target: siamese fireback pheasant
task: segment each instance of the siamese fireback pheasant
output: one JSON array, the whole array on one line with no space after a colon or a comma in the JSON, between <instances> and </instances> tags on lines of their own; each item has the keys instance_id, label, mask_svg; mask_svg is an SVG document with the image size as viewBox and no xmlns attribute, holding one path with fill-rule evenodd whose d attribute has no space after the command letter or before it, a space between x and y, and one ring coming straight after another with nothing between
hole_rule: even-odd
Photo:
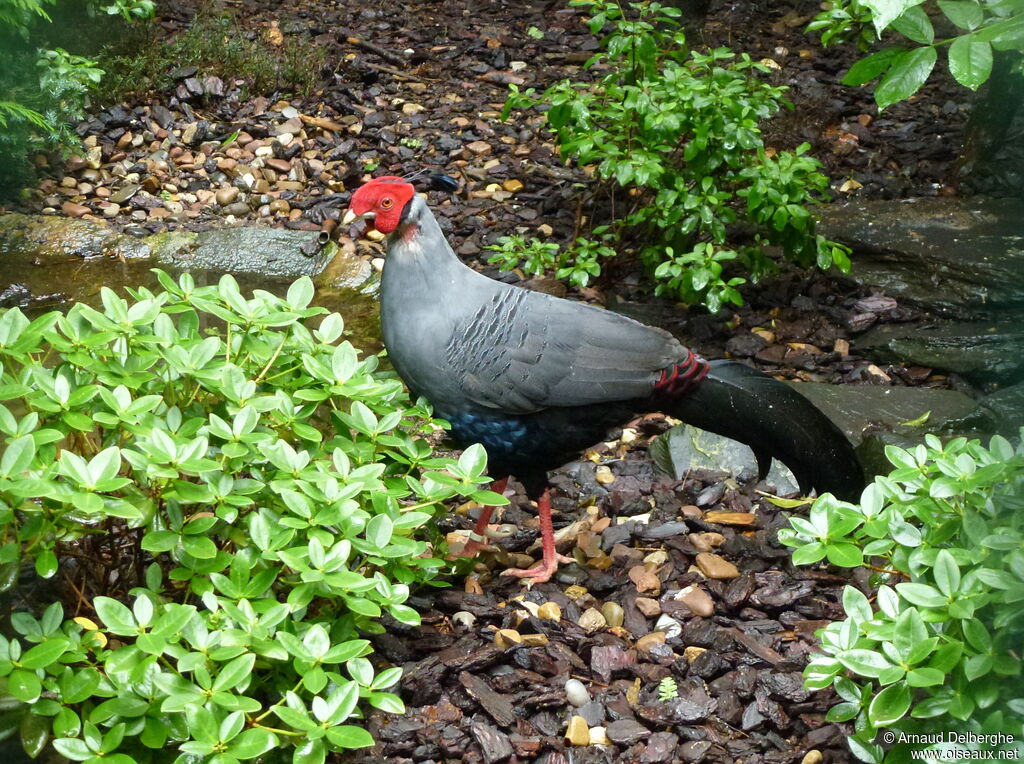
<instances>
[{"instance_id":1,"label":"siamese fireback pheasant","mask_svg":"<svg viewBox=\"0 0 1024 764\"><path fill-rule=\"evenodd\" d=\"M548 581L560 560L553 538L546 473L602 439L608 429L646 412L664 412L699 427L749 444L763 472L774 455L792 470L803 490L812 488L848 499L858 494L864 481L852 447L837 427L806 399L789 386L737 362L703 360L669 334L613 312L494 281L463 264L451 248L422 196L402 177L381 177L367 183L354 192L345 221L367 218L378 231L389 236L381 287L381 317L384 343L393 366L414 394L428 398L438 416L451 422L451 436L457 445L484 444L495 491L502 492L509 475L515 475L538 505L544 563L527 570L509 570L504 573ZM491 508L485 508L474 530L480 535L489 521Z\"/></svg>"}]
</instances>

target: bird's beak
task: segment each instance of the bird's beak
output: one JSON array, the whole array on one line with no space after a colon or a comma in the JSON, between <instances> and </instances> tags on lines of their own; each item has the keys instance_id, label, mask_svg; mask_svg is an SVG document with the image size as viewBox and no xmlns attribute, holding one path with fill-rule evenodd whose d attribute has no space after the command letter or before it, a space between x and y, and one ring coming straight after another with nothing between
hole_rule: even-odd
<instances>
[{"instance_id":1,"label":"bird's beak","mask_svg":"<svg viewBox=\"0 0 1024 764\"><path fill-rule=\"evenodd\" d=\"M358 220L371 219L374 217L375 213L369 211L361 215L357 215L350 207L346 211L341 221L343 225L350 225Z\"/></svg>"}]
</instances>

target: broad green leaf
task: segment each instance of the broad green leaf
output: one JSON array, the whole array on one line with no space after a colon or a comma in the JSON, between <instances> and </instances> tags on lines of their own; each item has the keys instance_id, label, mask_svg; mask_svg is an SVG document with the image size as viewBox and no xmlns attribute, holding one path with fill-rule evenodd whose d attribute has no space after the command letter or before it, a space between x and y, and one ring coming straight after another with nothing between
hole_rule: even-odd
<instances>
[{"instance_id":1,"label":"broad green leaf","mask_svg":"<svg viewBox=\"0 0 1024 764\"><path fill-rule=\"evenodd\" d=\"M930 47L923 47L902 53L897 57L875 90L875 100L881 110L892 104L910 97L924 84L933 69L937 59L936 49Z\"/></svg>"},{"instance_id":2,"label":"broad green leaf","mask_svg":"<svg viewBox=\"0 0 1024 764\"><path fill-rule=\"evenodd\" d=\"M863 4L871 10L873 23L880 37L882 31L891 25L893 21L902 15L909 9L922 3L925 0L863 0Z\"/></svg>"},{"instance_id":3,"label":"broad green leaf","mask_svg":"<svg viewBox=\"0 0 1024 764\"><path fill-rule=\"evenodd\" d=\"M984 12L980 4L975 0L938 0L938 6L949 20L957 27L967 30L972 30L979 26L984 20Z\"/></svg>"},{"instance_id":4,"label":"broad green leaf","mask_svg":"<svg viewBox=\"0 0 1024 764\"><path fill-rule=\"evenodd\" d=\"M972 41L971 36L967 35L958 38L951 44L948 50L948 64L950 72L960 84L972 90L977 90L990 76L993 64L992 44L988 42Z\"/></svg>"},{"instance_id":5,"label":"broad green leaf","mask_svg":"<svg viewBox=\"0 0 1024 764\"><path fill-rule=\"evenodd\" d=\"M21 669L16 669L7 676L7 691L9 695L25 703L34 703L39 697L42 691L42 685L35 672Z\"/></svg>"},{"instance_id":6,"label":"broad green leaf","mask_svg":"<svg viewBox=\"0 0 1024 764\"><path fill-rule=\"evenodd\" d=\"M920 6L915 6L905 12L892 23L891 27L911 40L922 44L929 45L934 41L934 29L928 16Z\"/></svg>"}]
</instances>

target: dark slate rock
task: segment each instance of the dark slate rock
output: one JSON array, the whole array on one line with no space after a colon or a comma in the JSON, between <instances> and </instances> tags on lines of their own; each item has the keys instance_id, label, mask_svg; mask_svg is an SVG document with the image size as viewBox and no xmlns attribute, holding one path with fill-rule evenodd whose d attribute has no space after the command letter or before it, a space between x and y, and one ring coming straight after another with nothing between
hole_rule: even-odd
<instances>
[{"instance_id":1,"label":"dark slate rock","mask_svg":"<svg viewBox=\"0 0 1024 764\"><path fill-rule=\"evenodd\" d=\"M651 732L645 727L634 720L626 719L621 719L612 722L607 726L606 730L608 738L614 743L621 745L630 745L646 737L650 736Z\"/></svg>"}]
</instances>

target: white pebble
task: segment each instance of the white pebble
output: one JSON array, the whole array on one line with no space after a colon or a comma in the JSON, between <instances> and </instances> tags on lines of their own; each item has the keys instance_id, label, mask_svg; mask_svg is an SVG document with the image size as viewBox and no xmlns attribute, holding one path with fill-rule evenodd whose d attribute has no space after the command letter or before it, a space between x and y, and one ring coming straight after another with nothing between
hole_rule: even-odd
<instances>
[{"instance_id":1,"label":"white pebble","mask_svg":"<svg viewBox=\"0 0 1024 764\"><path fill-rule=\"evenodd\" d=\"M452 615L452 621L457 625L467 629L472 627L476 620L476 616L467 611L458 611Z\"/></svg>"},{"instance_id":2,"label":"white pebble","mask_svg":"<svg viewBox=\"0 0 1024 764\"><path fill-rule=\"evenodd\" d=\"M569 703L576 707L581 707L591 700L590 694L583 683L579 680L575 679L569 679L565 684L565 691Z\"/></svg>"},{"instance_id":3,"label":"white pebble","mask_svg":"<svg viewBox=\"0 0 1024 764\"><path fill-rule=\"evenodd\" d=\"M675 638L681 634L682 628L678 621L666 614L662 614L655 623L654 631L664 632L667 639Z\"/></svg>"}]
</instances>

